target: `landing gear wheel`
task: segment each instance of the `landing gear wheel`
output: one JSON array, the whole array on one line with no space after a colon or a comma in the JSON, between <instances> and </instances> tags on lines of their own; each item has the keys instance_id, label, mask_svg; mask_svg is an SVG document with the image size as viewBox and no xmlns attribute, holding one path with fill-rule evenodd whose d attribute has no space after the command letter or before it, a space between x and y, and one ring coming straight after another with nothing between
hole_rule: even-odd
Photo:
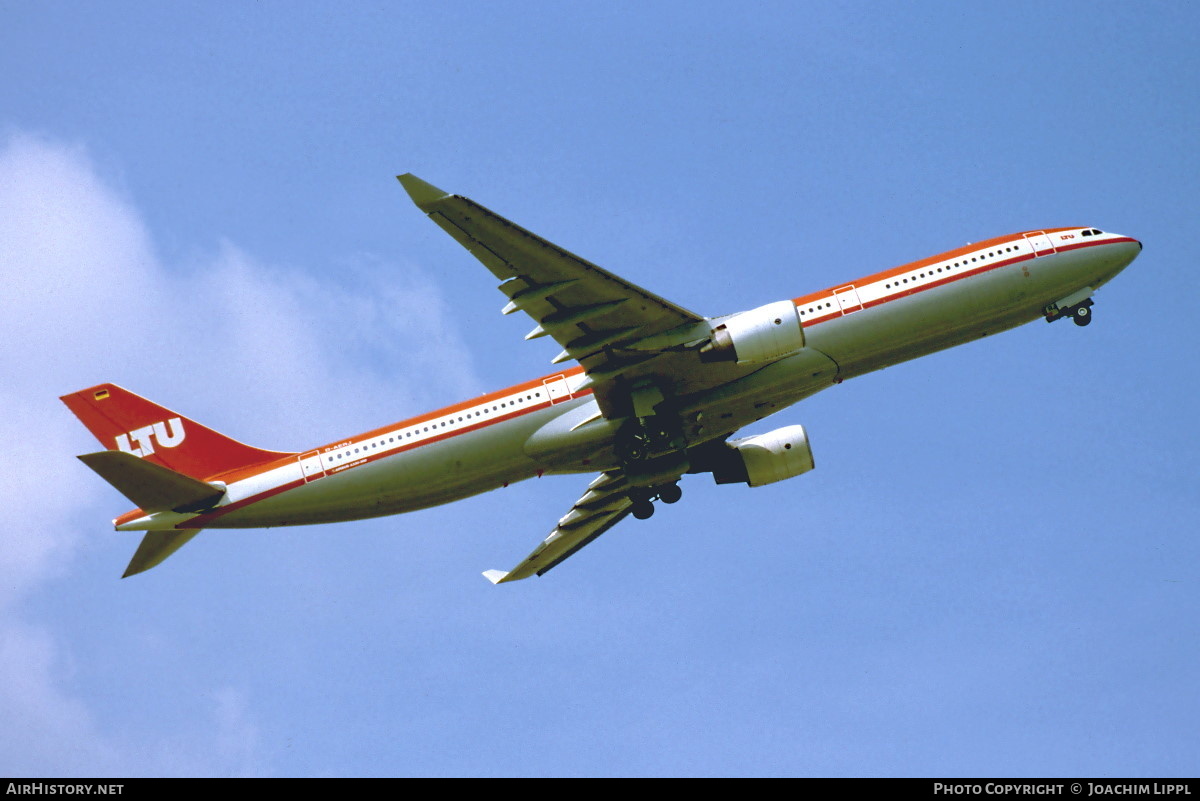
<instances>
[{"instance_id":1,"label":"landing gear wheel","mask_svg":"<svg viewBox=\"0 0 1200 801\"><path fill-rule=\"evenodd\" d=\"M1086 326L1091 323L1092 317L1090 307L1086 306L1080 306L1074 310L1072 315L1074 322L1077 326Z\"/></svg>"},{"instance_id":2,"label":"landing gear wheel","mask_svg":"<svg viewBox=\"0 0 1200 801\"><path fill-rule=\"evenodd\" d=\"M643 520L650 518L654 512L654 506L649 500L636 500L632 506L632 514L636 519Z\"/></svg>"},{"instance_id":3,"label":"landing gear wheel","mask_svg":"<svg viewBox=\"0 0 1200 801\"><path fill-rule=\"evenodd\" d=\"M638 428L629 432L623 439L621 450L624 460L628 462L636 462L643 461L649 458L652 451L652 442L651 435L644 429Z\"/></svg>"},{"instance_id":4,"label":"landing gear wheel","mask_svg":"<svg viewBox=\"0 0 1200 801\"><path fill-rule=\"evenodd\" d=\"M659 490L659 497L662 502L668 504L673 504L680 500L682 496L682 491L678 484L663 485Z\"/></svg>"},{"instance_id":5,"label":"landing gear wheel","mask_svg":"<svg viewBox=\"0 0 1200 801\"><path fill-rule=\"evenodd\" d=\"M660 452L670 448L672 439L671 435L667 430L659 428L653 428L648 430L648 435L651 446L655 452Z\"/></svg>"}]
</instances>

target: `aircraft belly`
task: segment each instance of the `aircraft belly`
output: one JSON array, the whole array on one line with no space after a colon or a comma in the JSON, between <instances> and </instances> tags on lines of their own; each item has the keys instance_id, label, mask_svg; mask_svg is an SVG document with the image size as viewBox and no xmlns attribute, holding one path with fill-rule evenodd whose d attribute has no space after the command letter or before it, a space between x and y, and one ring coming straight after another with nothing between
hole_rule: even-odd
<instances>
[{"instance_id":1,"label":"aircraft belly","mask_svg":"<svg viewBox=\"0 0 1200 801\"><path fill-rule=\"evenodd\" d=\"M1126 259L1117 258L1111 253L1091 248L1044 256L1025 263L1031 280L1032 290L1038 297L1042 307L1085 286L1098 287L1106 282L1125 266Z\"/></svg>"},{"instance_id":2,"label":"aircraft belly","mask_svg":"<svg viewBox=\"0 0 1200 801\"><path fill-rule=\"evenodd\" d=\"M839 364L844 379L927 353L931 343L947 336L952 337L971 326L980 312L979 293L971 279L962 279L953 283L886 302L815 326L807 338L810 346L826 353Z\"/></svg>"},{"instance_id":3,"label":"aircraft belly","mask_svg":"<svg viewBox=\"0 0 1200 801\"><path fill-rule=\"evenodd\" d=\"M809 336L810 345L829 354L840 365L842 378L850 378L993 334L1037 319L1046 305L1088 283L1088 262L1081 254L1063 253L1009 265L900 298L816 326Z\"/></svg>"},{"instance_id":4,"label":"aircraft belly","mask_svg":"<svg viewBox=\"0 0 1200 801\"><path fill-rule=\"evenodd\" d=\"M677 380L667 387L679 401L675 407L691 446L727 434L843 380L1023 324L1039 317L1046 306L1082 288L1100 286L1129 261L1128 252L1092 253L1089 249L1046 254L879 302L848 306L842 316L806 327L807 346L793 355L750 372L738 364L699 364L694 353L666 354ZM290 482L308 481L272 495L270 487L246 486L248 504L204 519L204 528L263 527L349 520L410 511L450 502L541 474L606 470L616 465L611 442L622 420L605 419L594 396L584 396L340 470L313 476L298 468L280 468ZM237 501L237 487L231 487L230 497Z\"/></svg>"},{"instance_id":5,"label":"aircraft belly","mask_svg":"<svg viewBox=\"0 0 1200 801\"><path fill-rule=\"evenodd\" d=\"M404 451L319 478L255 502L205 523L206 528L267 527L341 521L395 514L435 506L494 489L535 476L545 468L525 453L522 446L531 434L561 412L553 407Z\"/></svg>"},{"instance_id":6,"label":"aircraft belly","mask_svg":"<svg viewBox=\"0 0 1200 801\"><path fill-rule=\"evenodd\" d=\"M689 437L692 445L732 433L743 426L763 418L833 385L839 377L838 365L824 353L812 347L807 347L793 355L763 367L755 372L711 390L684 398L679 412L684 421L698 420L698 427Z\"/></svg>"},{"instance_id":7,"label":"aircraft belly","mask_svg":"<svg viewBox=\"0 0 1200 801\"><path fill-rule=\"evenodd\" d=\"M566 408L535 431L524 443L525 452L551 473L591 472L616 466L616 459L611 446L622 421L605 418L596 399L590 398Z\"/></svg>"}]
</instances>

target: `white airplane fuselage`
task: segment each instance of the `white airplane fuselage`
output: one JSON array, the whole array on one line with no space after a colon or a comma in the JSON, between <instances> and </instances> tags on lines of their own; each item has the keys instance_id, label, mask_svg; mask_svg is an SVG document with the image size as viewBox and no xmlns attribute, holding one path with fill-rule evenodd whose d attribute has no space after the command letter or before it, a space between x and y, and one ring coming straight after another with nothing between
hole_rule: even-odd
<instances>
[{"instance_id":1,"label":"white airplane fuselage","mask_svg":"<svg viewBox=\"0 0 1200 801\"><path fill-rule=\"evenodd\" d=\"M1142 248L1135 239L1083 227L1019 233L982 242L795 299L806 344L795 354L765 365L703 362L695 356L695 372L709 371L705 389L690 393L687 378L681 378L673 393L680 417L697 423L688 427L688 447L727 437L738 429L841 381L1039 319L1085 300L1131 262ZM620 465L613 441L620 423L603 417L582 368L576 366L489 395L275 461L213 477L227 489L218 506L201 512L131 512L113 521L119 530L140 530L266 527L343 521L406 512L450 502L539 475L606 471ZM712 374L723 379L713 388Z\"/></svg>"}]
</instances>

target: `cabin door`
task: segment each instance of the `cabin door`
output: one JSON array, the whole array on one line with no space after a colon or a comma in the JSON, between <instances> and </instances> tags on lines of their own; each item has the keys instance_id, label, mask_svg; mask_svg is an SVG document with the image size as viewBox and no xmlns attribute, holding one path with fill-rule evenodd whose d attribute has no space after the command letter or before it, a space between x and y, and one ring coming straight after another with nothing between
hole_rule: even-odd
<instances>
[{"instance_id":1,"label":"cabin door","mask_svg":"<svg viewBox=\"0 0 1200 801\"><path fill-rule=\"evenodd\" d=\"M319 451L311 451L300 456L299 460L304 480L307 483L314 481L326 475L323 459Z\"/></svg>"},{"instance_id":2,"label":"cabin door","mask_svg":"<svg viewBox=\"0 0 1200 801\"><path fill-rule=\"evenodd\" d=\"M833 290L833 294L835 298L843 316L862 309L862 304L856 289L853 284Z\"/></svg>"},{"instance_id":3,"label":"cabin door","mask_svg":"<svg viewBox=\"0 0 1200 801\"><path fill-rule=\"evenodd\" d=\"M547 392L548 397L552 405L564 400L570 399L571 393L565 375L561 375L551 378L543 379L543 384Z\"/></svg>"},{"instance_id":4,"label":"cabin door","mask_svg":"<svg viewBox=\"0 0 1200 801\"><path fill-rule=\"evenodd\" d=\"M1035 256L1041 256L1056 252L1055 248L1049 236L1042 232L1024 233L1025 238L1032 246Z\"/></svg>"}]
</instances>

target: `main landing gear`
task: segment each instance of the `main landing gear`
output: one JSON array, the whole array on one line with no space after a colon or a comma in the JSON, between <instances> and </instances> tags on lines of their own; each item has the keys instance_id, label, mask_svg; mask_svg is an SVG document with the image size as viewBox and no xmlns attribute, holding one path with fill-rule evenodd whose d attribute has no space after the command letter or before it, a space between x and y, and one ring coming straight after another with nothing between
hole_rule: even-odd
<instances>
[{"instance_id":1,"label":"main landing gear","mask_svg":"<svg viewBox=\"0 0 1200 801\"><path fill-rule=\"evenodd\" d=\"M648 418L627 426L618 436L616 444L618 455L624 463L636 463L648 461L653 457L672 450L674 437L671 432L657 422L657 418Z\"/></svg>"},{"instance_id":2,"label":"main landing gear","mask_svg":"<svg viewBox=\"0 0 1200 801\"><path fill-rule=\"evenodd\" d=\"M672 504L680 500L683 492L676 482L652 488L638 488L631 490L629 496L632 502L632 513L634 517L640 520L648 519L653 515L655 508L652 503L655 499L667 504Z\"/></svg>"},{"instance_id":3,"label":"main landing gear","mask_svg":"<svg viewBox=\"0 0 1200 801\"><path fill-rule=\"evenodd\" d=\"M680 500L682 493L677 481L689 468L686 452L686 440L682 430L682 421L673 413L668 411L663 391L652 383L644 382L633 387L630 393L631 417L616 435L615 451L631 487L628 491L633 516L643 521L654 514L654 500L672 504Z\"/></svg>"}]
</instances>

